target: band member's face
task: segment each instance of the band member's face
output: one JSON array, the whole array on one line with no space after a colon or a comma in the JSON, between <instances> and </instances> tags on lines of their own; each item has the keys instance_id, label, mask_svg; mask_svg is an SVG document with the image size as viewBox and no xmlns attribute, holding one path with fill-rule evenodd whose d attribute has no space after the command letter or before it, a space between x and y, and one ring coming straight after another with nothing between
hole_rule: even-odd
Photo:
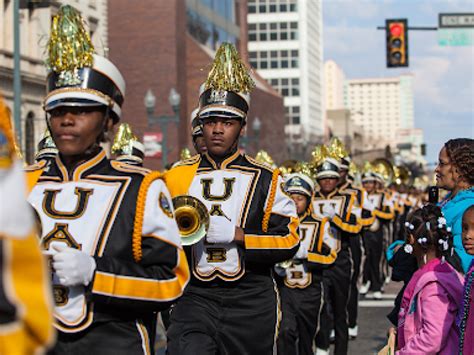
<instances>
[{"instance_id":1,"label":"band member's face","mask_svg":"<svg viewBox=\"0 0 474 355\"><path fill-rule=\"evenodd\" d=\"M462 221L462 241L464 248L469 255L474 255L474 208L469 208L464 214Z\"/></svg>"},{"instance_id":2,"label":"band member's face","mask_svg":"<svg viewBox=\"0 0 474 355\"><path fill-rule=\"evenodd\" d=\"M85 153L97 140L104 128L104 113L97 107L60 107L50 111L50 125L52 137L60 153L65 156L77 156Z\"/></svg>"},{"instance_id":3,"label":"band member's face","mask_svg":"<svg viewBox=\"0 0 474 355\"><path fill-rule=\"evenodd\" d=\"M198 154L203 154L208 151L207 150L206 144L203 136L198 136L193 139L193 144L195 149Z\"/></svg>"},{"instance_id":4,"label":"band member's face","mask_svg":"<svg viewBox=\"0 0 474 355\"><path fill-rule=\"evenodd\" d=\"M369 193L371 193L375 191L376 183L373 181L366 181L368 182L363 182L363 186L365 190Z\"/></svg>"},{"instance_id":5,"label":"band member's face","mask_svg":"<svg viewBox=\"0 0 474 355\"><path fill-rule=\"evenodd\" d=\"M304 195L297 193L292 193L291 196L292 199L295 203L298 215L302 215L306 210L308 205L308 197Z\"/></svg>"},{"instance_id":6,"label":"band member's face","mask_svg":"<svg viewBox=\"0 0 474 355\"><path fill-rule=\"evenodd\" d=\"M438 164L435 170L436 178L436 183L438 187L445 189L450 191L454 189L456 185L455 176L456 178L455 168L452 164L449 158L445 147L443 147L439 153Z\"/></svg>"},{"instance_id":7,"label":"band member's face","mask_svg":"<svg viewBox=\"0 0 474 355\"><path fill-rule=\"evenodd\" d=\"M236 142L243 129L240 120L218 117L211 117L205 119L203 123L203 135L206 147L211 155L217 157L225 157Z\"/></svg>"},{"instance_id":8,"label":"band member's face","mask_svg":"<svg viewBox=\"0 0 474 355\"><path fill-rule=\"evenodd\" d=\"M318 182L320 186L322 192L325 194L329 193L335 190L337 186L339 179L335 178L322 178L324 179L319 179Z\"/></svg>"}]
</instances>

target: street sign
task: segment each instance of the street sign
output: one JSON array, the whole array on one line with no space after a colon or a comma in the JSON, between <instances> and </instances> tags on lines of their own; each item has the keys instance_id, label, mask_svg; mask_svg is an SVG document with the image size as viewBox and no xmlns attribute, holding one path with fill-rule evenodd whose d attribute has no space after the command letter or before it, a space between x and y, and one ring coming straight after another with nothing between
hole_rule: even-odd
<instances>
[{"instance_id":1,"label":"street sign","mask_svg":"<svg viewBox=\"0 0 474 355\"><path fill-rule=\"evenodd\" d=\"M446 28L474 28L474 13L441 13L438 18L439 20L439 29Z\"/></svg>"},{"instance_id":2,"label":"street sign","mask_svg":"<svg viewBox=\"0 0 474 355\"><path fill-rule=\"evenodd\" d=\"M440 13L438 19L438 44L441 46L474 46L474 13Z\"/></svg>"},{"instance_id":3,"label":"street sign","mask_svg":"<svg viewBox=\"0 0 474 355\"><path fill-rule=\"evenodd\" d=\"M438 44L441 46L474 46L474 28L440 28L438 31Z\"/></svg>"},{"instance_id":4,"label":"street sign","mask_svg":"<svg viewBox=\"0 0 474 355\"><path fill-rule=\"evenodd\" d=\"M150 132L148 133L144 133L143 140L144 145L145 149L145 157L156 158L160 158L162 155L162 140L163 136L162 133L158 133Z\"/></svg>"}]
</instances>

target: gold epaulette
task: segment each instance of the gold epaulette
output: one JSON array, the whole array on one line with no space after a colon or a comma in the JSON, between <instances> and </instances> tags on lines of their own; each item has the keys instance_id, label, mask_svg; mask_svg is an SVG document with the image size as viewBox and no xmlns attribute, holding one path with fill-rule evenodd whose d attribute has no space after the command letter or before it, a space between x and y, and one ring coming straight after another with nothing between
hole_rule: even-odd
<instances>
[{"instance_id":1,"label":"gold epaulette","mask_svg":"<svg viewBox=\"0 0 474 355\"><path fill-rule=\"evenodd\" d=\"M195 164L201 157L199 154L197 154L187 159L181 160L175 163L172 168L178 167L181 166L187 166Z\"/></svg>"},{"instance_id":2,"label":"gold epaulette","mask_svg":"<svg viewBox=\"0 0 474 355\"><path fill-rule=\"evenodd\" d=\"M111 165L114 169L122 172L133 173L137 173L146 176L152 172L152 170L145 168L128 164L124 162L116 161L111 161Z\"/></svg>"},{"instance_id":3,"label":"gold epaulette","mask_svg":"<svg viewBox=\"0 0 474 355\"><path fill-rule=\"evenodd\" d=\"M275 169L267 164L259 162L250 156L246 154L245 153L245 157L248 161L257 166L265 169L271 173L273 174L273 173Z\"/></svg>"}]
</instances>

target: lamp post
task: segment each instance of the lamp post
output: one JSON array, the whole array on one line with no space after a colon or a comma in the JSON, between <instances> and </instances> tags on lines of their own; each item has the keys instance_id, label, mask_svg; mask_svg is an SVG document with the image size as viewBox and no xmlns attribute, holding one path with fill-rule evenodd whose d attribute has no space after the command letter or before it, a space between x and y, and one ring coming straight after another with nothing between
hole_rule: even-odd
<instances>
[{"instance_id":1,"label":"lamp post","mask_svg":"<svg viewBox=\"0 0 474 355\"><path fill-rule=\"evenodd\" d=\"M156 103L156 97L153 93L151 89L148 89L144 99L144 104L146 108L147 114L148 123L148 127L158 124L163 135L162 140L162 161L164 169L168 164L167 128L169 123L179 123L180 119L179 113L181 98L180 94L176 90L175 88L172 88L168 97L169 103L173 109L174 115L170 116L165 115L155 116L154 114Z\"/></svg>"},{"instance_id":2,"label":"lamp post","mask_svg":"<svg viewBox=\"0 0 474 355\"><path fill-rule=\"evenodd\" d=\"M262 124L262 123L258 116L256 116L253 121L252 123L252 127L253 135L251 136L247 136L242 137L242 145L245 150L246 148L248 143L255 141L256 149L257 152L259 149L259 140Z\"/></svg>"}]
</instances>

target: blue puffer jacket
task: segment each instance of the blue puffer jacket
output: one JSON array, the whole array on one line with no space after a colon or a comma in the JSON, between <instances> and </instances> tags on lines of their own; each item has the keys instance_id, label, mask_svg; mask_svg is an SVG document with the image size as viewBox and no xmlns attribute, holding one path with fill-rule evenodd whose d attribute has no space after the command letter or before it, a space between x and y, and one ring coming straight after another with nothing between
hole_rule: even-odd
<instances>
[{"instance_id":1,"label":"blue puffer jacket","mask_svg":"<svg viewBox=\"0 0 474 355\"><path fill-rule=\"evenodd\" d=\"M464 212L471 206L474 205L474 186L469 189L459 191L454 198L450 200L451 193L449 193L443 201L439 204L446 219L447 225L451 227L454 239L453 240L454 248L461 260L464 272L467 272L474 257L468 254L463 247L462 242L462 220Z\"/></svg>"}]
</instances>

